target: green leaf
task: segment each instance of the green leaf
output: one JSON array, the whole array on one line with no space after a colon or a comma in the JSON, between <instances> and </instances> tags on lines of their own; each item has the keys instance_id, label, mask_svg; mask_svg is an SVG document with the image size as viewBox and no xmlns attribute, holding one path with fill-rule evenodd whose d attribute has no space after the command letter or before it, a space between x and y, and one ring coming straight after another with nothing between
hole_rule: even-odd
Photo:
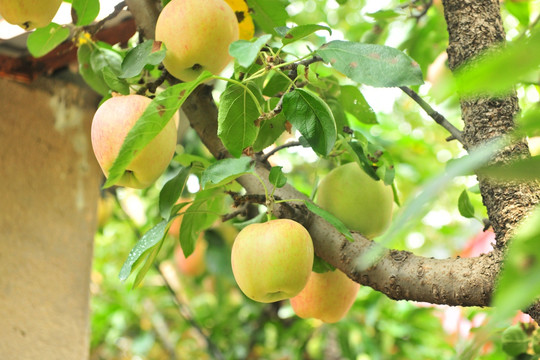
<instances>
[{"instance_id":1,"label":"green leaf","mask_svg":"<svg viewBox=\"0 0 540 360\"><path fill-rule=\"evenodd\" d=\"M506 164L500 165L492 165L484 167L478 170L478 174L485 176L492 177L498 180L505 181L516 181L523 182L532 181L540 179L540 156L533 156L529 158L518 159Z\"/></svg>"},{"instance_id":2,"label":"green leaf","mask_svg":"<svg viewBox=\"0 0 540 360\"><path fill-rule=\"evenodd\" d=\"M343 134L344 127L349 127L349 123L346 115L342 105L339 101L333 98L327 98L326 102L330 108L334 117L336 124L336 129L339 134Z\"/></svg>"},{"instance_id":3,"label":"green leaf","mask_svg":"<svg viewBox=\"0 0 540 360\"><path fill-rule=\"evenodd\" d=\"M352 115L359 121L365 124L377 124L377 118L375 113L369 104L368 104L363 95L360 91L356 86L349 85L341 86L339 101L345 110Z\"/></svg>"},{"instance_id":4,"label":"green leaf","mask_svg":"<svg viewBox=\"0 0 540 360\"><path fill-rule=\"evenodd\" d=\"M125 281L131 273L133 264L149 249L155 245L161 240L165 237L167 228L168 222L167 220L163 220L147 232L142 237L132 249L129 254L120 271L119 277L121 281Z\"/></svg>"},{"instance_id":5,"label":"green leaf","mask_svg":"<svg viewBox=\"0 0 540 360\"><path fill-rule=\"evenodd\" d=\"M54 23L51 23L44 27L36 29L34 32L30 33L27 39L27 47L31 55L36 58L43 56L51 51L63 42L69 37L70 33L69 29L58 24Z\"/></svg>"},{"instance_id":6,"label":"green leaf","mask_svg":"<svg viewBox=\"0 0 540 360\"><path fill-rule=\"evenodd\" d=\"M355 141L345 142L344 144L349 153L352 155L355 160L359 165L369 176L375 180L379 180L380 178L373 167L373 163L369 160L365 153L363 146L359 142Z\"/></svg>"},{"instance_id":7,"label":"green leaf","mask_svg":"<svg viewBox=\"0 0 540 360\"><path fill-rule=\"evenodd\" d=\"M109 87L105 81L103 77L103 73L101 71L95 72L91 66L90 59L93 49L90 44L83 44L78 48L77 55L79 66L79 72L86 83L95 91L101 95L106 96L109 92Z\"/></svg>"},{"instance_id":8,"label":"green leaf","mask_svg":"<svg viewBox=\"0 0 540 360\"><path fill-rule=\"evenodd\" d=\"M203 189L207 189L220 186L230 182L242 175L247 174L252 172L252 167L251 158L247 157L243 157L236 159L222 159L209 166L203 173L201 177L201 186Z\"/></svg>"},{"instance_id":9,"label":"green leaf","mask_svg":"<svg viewBox=\"0 0 540 360\"><path fill-rule=\"evenodd\" d=\"M160 63L165 56L165 48L156 52L152 52L154 44L154 40L147 40L131 49L126 55L121 65L121 78L130 78L139 75L145 66L149 64L155 65Z\"/></svg>"},{"instance_id":10,"label":"green leaf","mask_svg":"<svg viewBox=\"0 0 540 360\"><path fill-rule=\"evenodd\" d=\"M291 84L291 80L287 76L281 72L273 71L270 75L263 89L263 95L270 97L276 96L276 94L285 92Z\"/></svg>"},{"instance_id":11,"label":"green leaf","mask_svg":"<svg viewBox=\"0 0 540 360\"><path fill-rule=\"evenodd\" d=\"M333 226L350 241L353 242L354 240L352 235L348 228L337 218L333 215L327 211L321 208L309 200L305 200L304 202L307 208L312 212L321 217Z\"/></svg>"},{"instance_id":12,"label":"green leaf","mask_svg":"<svg viewBox=\"0 0 540 360\"><path fill-rule=\"evenodd\" d=\"M169 219L171 212L171 210L176 203L180 197L185 186L187 179L191 172L191 167L181 167L180 168L176 175L165 184L160 192L159 197L159 206L160 214L163 219Z\"/></svg>"},{"instance_id":13,"label":"green leaf","mask_svg":"<svg viewBox=\"0 0 540 360\"><path fill-rule=\"evenodd\" d=\"M393 87L413 85L419 85L423 83L423 77L419 65L407 55L397 49L386 46L336 40L325 45L315 52L322 57L325 62L329 63L337 70L356 82L376 87Z\"/></svg>"},{"instance_id":14,"label":"green leaf","mask_svg":"<svg viewBox=\"0 0 540 360\"><path fill-rule=\"evenodd\" d=\"M109 176L103 187L112 186L122 175L138 151L144 148L166 125L171 118L178 110L185 100L200 83L212 76L210 72L205 71L195 80L190 82L178 84L170 87L158 94L148 106L143 114L128 133L120 150L118 156L115 160L109 171Z\"/></svg>"},{"instance_id":15,"label":"green leaf","mask_svg":"<svg viewBox=\"0 0 540 360\"><path fill-rule=\"evenodd\" d=\"M287 179L283 173L282 168L281 166L275 166L271 168L269 175L269 182L277 188L281 188L287 183Z\"/></svg>"},{"instance_id":16,"label":"green leaf","mask_svg":"<svg viewBox=\"0 0 540 360\"><path fill-rule=\"evenodd\" d=\"M516 230L515 235L510 242L504 263L497 284L493 299L493 306L497 308L495 315L500 320L509 318L514 314L516 309L523 309L529 306L537 298L540 293L540 246L538 246L538 240L540 237L540 208L537 207L524 221Z\"/></svg>"},{"instance_id":17,"label":"green leaf","mask_svg":"<svg viewBox=\"0 0 540 360\"><path fill-rule=\"evenodd\" d=\"M110 89L121 94L126 95L130 94L130 90L129 85L124 79L120 79L109 67L104 67L101 71L105 82Z\"/></svg>"},{"instance_id":18,"label":"green leaf","mask_svg":"<svg viewBox=\"0 0 540 360\"><path fill-rule=\"evenodd\" d=\"M469 198L467 190L463 190L463 191L459 197L458 202L458 209L461 215L467 218L474 218L475 209L474 208Z\"/></svg>"},{"instance_id":19,"label":"green leaf","mask_svg":"<svg viewBox=\"0 0 540 360\"><path fill-rule=\"evenodd\" d=\"M501 336L502 348L505 353L512 356L516 356L527 352L529 345L530 340L527 334L523 330L520 325L514 325L509 327L503 332Z\"/></svg>"},{"instance_id":20,"label":"green leaf","mask_svg":"<svg viewBox=\"0 0 540 360\"><path fill-rule=\"evenodd\" d=\"M145 260L144 264L138 272L133 284L132 288L135 288L141 283L145 276L152 266L162 246L165 239L165 235L161 240L148 251L148 255Z\"/></svg>"},{"instance_id":21,"label":"green leaf","mask_svg":"<svg viewBox=\"0 0 540 360\"><path fill-rule=\"evenodd\" d=\"M234 84L228 87L221 95L218 117L218 135L229 152L235 157L240 157L244 149L252 145L256 138L259 130L255 123L260 115L258 104L244 87ZM246 85L258 99L263 100L258 87L250 83Z\"/></svg>"},{"instance_id":22,"label":"green leaf","mask_svg":"<svg viewBox=\"0 0 540 360\"><path fill-rule=\"evenodd\" d=\"M90 63L92 67L92 69L96 72L108 67L116 74L119 74L121 69L122 57L120 54L113 50L102 47L96 47L92 52L90 59Z\"/></svg>"},{"instance_id":23,"label":"green leaf","mask_svg":"<svg viewBox=\"0 0 540 360\"><path fill-rule=\"evenodd\" d=\"M312 270L314 272L320 273L324 273L330 271L334 271L335 267L328 263L324 260L315 254L314 256L314 260Z\"/></svg>"},{"instance_id":24,"label":"green leaf","mask_svg":"<svg viewBox=\"0 0 540 360\"><path fill-rule=\"evenodd\" d=\"M336 124L332 113L329 107L320 97L304 89L299 88L284 95L283 102L283 112L286 118L306 139L315 152L321 155L325 156L329 154L333 147L337 136Z\"/></svg>"},{"instance_id":25,"label":"green leaf","mask_svg":"<svg viewBox=\"0 0 540 360\"><path fill-rule=\"evenodd\" d=\"M267 34L258 38L254 38L249 41L247 40L238 40L230 44L229 51L230 55L234 57L242 67L246 68L255 62L257 56L260 51L271 38L273 35Z\"/></svg>"},{"instance_id":26,"label":"green leaf","mask_svg":"<svg viewBox=\"0 0 540 360\"><path fill-rule=\"evenodd\" d=\"M289 16L286 10L286 7L289 3L289 1L281 0L247 0L254 22L265 32L269 34L275 33L274 29L277 27L285 26Z\"/></svg>"},{"instance_id":27,"label":"green leaf","mask_svg":"<svg viewBox=\"0 0 540 360\"><path fill-rule=\"evenodd\" d=\"M219 213L222 212L224 196L223 192L216 189L198 191L193 202L186 211L182 219L179 237L180 242L184 255L187 257L193 253L196 241L201 231L211 226L219 217Z\"/></svg>"},{"instance_id":28,"label":"green leaf","mask_svg":"<svg viewBox=\"0 0 540 360\"><path fill-rule=\"evenodd\" d=\"M76 19L75 25L79 26L83 26L91 24L95 20L99 13L100 9L100 5L99 0L72 0L72 13L74 13L74 19Z\"/></svg>"},{"instance_id":29,"label":"green leaf","mask_svg":"<svg viewBox=\"0 0 540 360\"><path fill-rule=\"evenodd\" d=\"M284 115L281 111L280 113L272 118L265 120L261 122L259 131L256 139L252 146L253 150L255 153L259 152L263 150L274 143L286 129L285 124L286 120ZM273 110L279 101L276 97L269 100L269 108Z\"/></svg>"},{"instance_id":30,"label":"green leaf","mask_svg":"<svg viewBox=\"0 0 540 360\"><path fill-rule=\"evenodd\" d=\"M317 31L322 30L328 31L331 36L332 30L328 27L320 25L312 24L306 24L304 25L300 25L292 28L284 27L280 27L275 29L278 34L283 38L282 41L283 45L287 45L293 42L297 41L310 35Z\"/></svg>"}]
</instances>

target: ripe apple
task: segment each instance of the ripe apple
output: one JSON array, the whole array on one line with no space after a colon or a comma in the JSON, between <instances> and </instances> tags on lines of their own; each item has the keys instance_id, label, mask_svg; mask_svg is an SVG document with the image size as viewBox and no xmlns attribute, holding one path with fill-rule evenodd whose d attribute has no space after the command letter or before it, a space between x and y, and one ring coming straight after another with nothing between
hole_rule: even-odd
<instances>
[{"instance_id":1,"label":"ripe apple","mask_svg":"<svg viewBox=\"0 0 540 360\"><path fill-rule=\"evenodd\" d=\"M49 24L57 12L63 0L0 0L0 14L8 23L20 26L21 27L26 30L31 30L39 27L43 27Z\"/></svg>"},{"instance_id":2,"label":"ripe apple","mask_svg":"<svg viewBox=\"0 0 540 360\"><path fill-rule=\"evenodd\" d=\"M171 0L163 9L158 18L156 25L156 40L162 41L167 50L163 63L168 72L180 80L189 81L196 79L204 70L208 70L214 74L220 73L231 60L228 50L230 44L239 39L238 21L231 7L224 0Z\"/></svg>"},{"instance_id":3,"label":"ripe apple","mask_svg":"<svg viewBox=\"0 0 540 360\"><path fill-rule=\"evenodd\" d=\"M207 247L207 243L204 239L202 231L195 245L195 248L192 254L186 258L182 250L181 246L177 246L174 254L177 265L181 273L191 276L198 276L205 272L206 267L205 260L205 256Z\"/></svg>"},{"instance_id":4,"label":"ripe apple","mask_svg":"<svg viewBox=\"0 0 540 360\"><path fill-rule=\"evenodd\" d=\"M372 238L382 234L391 222L393 203L393 191L391 186L385 185L383 181L375 181L361 169L357 163L353 162L338 167L329 172L321 181L318 188L317 199L318 205L335 216L345 224L350 230L357 231L368 238Z\"/></svg>"},{"instance_id":5,"label":"ripe apple","mask_svg":"<svg viewBox=\"0 0 540 360\"><path fill-rule=\"evenodd\" d=\"M312 272L306 285L302 291L290 300L293 309L298 316L302 318L316 318L328 323L335 323L342 319L347 313L354 302L360 285L349 278L342 272L336 268L336 270L323 273Z\"/></svg>"},{"instance_id":6,"label":"ripe apple","mask_svg":"<svg viewBox=\"0 0 540 360\"><path fill-rule=\"evenodd\" d=\"M240 231L233 244L231 259L233 274L238 285L245 295L253 300L265 303L274 302L295 296L303 289L307 282L312 269L314 252L312 240L307 230L300 224L292 220L284 219L278 219L259 224L250 224Z\"/></svg>"},{"instance_id":7,"label":"ripe apple","mask_svg":"<svg viewBox=\"0 0 540 360\"><path fill-rule=\"evenodd\" d=\"M141 95L115 96L105 101L99 108L94 116L91 129L91 140L95 155L105 175L108 176L108 172L119 152L126 135L143 113L151 100ZM141 189L150 186L166 169L174 154L177 140L177 134L175 124L178 115L176 114L156 137L143 149L138 153L127 167L125 172L117 183L117 185Z\"/></svg>"}]
</instances>

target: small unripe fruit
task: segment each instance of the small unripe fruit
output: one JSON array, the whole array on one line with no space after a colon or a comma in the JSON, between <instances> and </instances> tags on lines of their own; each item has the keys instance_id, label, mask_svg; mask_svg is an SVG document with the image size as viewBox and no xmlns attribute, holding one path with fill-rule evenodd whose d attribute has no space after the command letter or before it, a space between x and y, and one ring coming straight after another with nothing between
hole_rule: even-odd
<instances>
[{"instance_id":1,"label":"small unripe fruit","mask_svg":"<svg viewBox=\"0 0 540 360\"><path fill-rule=\"evenodd\" d=\"M286 219L278 219L259 224L250 224L240 231L233 244L231 260L233 272L236 282L244 294L253 300L265 303L273 302L293 297L303 289L307 282L312 269L314 252L312 240L307 230L300 224L294 221Z\"/></svg>"},{"instance_id":2,"label":"small unripe fruit","mask_svg":"<svg viewBox=\"0 0 540 360\"><path fill-rule=\"evenodd\" d=\"M392 217L393 199L393 191L391 186L385 185L383 181L377 181L373 179L362 170L357 163L353 162L334 168L323 178L318 188L317 199L317 204L340 220L351 230L360 232L364 236L371 238L381 235L389 225Z\"/></svg>"},{"instance_id":3,"label":"small unripe fruit","mask_svg":"<svg viewBox=\"0 0 540 360\"><path fill-rule=\"evenodd\" d=\"M103 103L94 115L91 131L91 139L94 152L98 162L107 177L109 170L117 157L126 136L151 102L149 98L139 95L129 95L112 97ZM146 147L139 151L127 167L126 171L118 181L117 185L135 188L145 188L151 185L165 170L172 159L176 147L177 135L175 123L178 117L176 113L162 130Z\"/></svg>"}]
</instances>

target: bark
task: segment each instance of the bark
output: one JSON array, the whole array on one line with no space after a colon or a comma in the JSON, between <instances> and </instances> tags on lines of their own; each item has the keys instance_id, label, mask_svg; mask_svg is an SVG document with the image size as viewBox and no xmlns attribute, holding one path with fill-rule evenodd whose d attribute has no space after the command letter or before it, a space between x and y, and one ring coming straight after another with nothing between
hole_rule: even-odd
<instances>
[{"instance_id":1,"label":"bark","mask_svg":"<svg viewBox=\"0 0 540 360\"><path fill-rule=\"evenodd\" d=\"M317 255L344 272L353 280L382 292L393 299L422 301L437 304L469 306L488 306L498 272L502 262L502 251L495 251L477 258L435 259L418 256L406 251L383 249L378 264L365 269L361 258L369 250L379 245L354 232L354 242L350 242L325 220L311 213L302 205L296 202L276 206L273 213L278 217L295 219L305 225L312 237ZM472 57L480 51L504 40L504 34L500 20L498 1L449 0L444 2L451 37L449 51L451 65L453 69ZM465 121L466 147L470 149L493 137L506 133L513 128L513 117L518 110L515 95L504 99L471 99L462 101L463 116ZM498 236L499 244L504 244L515 225L538 201L530 185L494 185L480 178L483 197ZM217 109L208 86L200 86L186 101L183 108L192 126L211 153L218 159L230 156L217 136ZM263 194L262 186L254 176L246 175L238 180L248 193ZM507 161L514 153L523 154L528 153L526 143L517 143L502 151L495 160ZM306 196L289 185L276 191L276 196L285 199L302 199ZM156 24L151 12L135 11L134 15L138 24ZM255 160L255 169L262 179L268 179L268 164ZM153 6L153 0L130 0L144 6ZM145 29L146 34L152 33L153 29ZM538 315L538 311L531 311L531 315Z\"/></svg>"}]
</instances>

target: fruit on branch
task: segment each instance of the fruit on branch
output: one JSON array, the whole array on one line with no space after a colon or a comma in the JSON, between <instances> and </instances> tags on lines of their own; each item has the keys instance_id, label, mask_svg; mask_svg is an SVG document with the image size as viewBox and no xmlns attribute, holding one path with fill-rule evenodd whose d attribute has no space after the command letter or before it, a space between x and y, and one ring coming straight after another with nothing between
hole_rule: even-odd
<instances>
[{"instance_id":1,"label":"fruit on branch","mask_svg":"<svg viewBox=\"0 0 540 360\"><path fill-rule=\"evenodd\" d=\"M284 219L276 219L265 223L249 225L242 229L235 239L232 250L231 260L233 272L236 282L245 295L253 300L265 303L273 302L293 297L299 293L305 286L312 271L314 251L311 237L306 229L300 224L292 220Z\"/></svg>"},{"instance_id":2,"label":"fruit on branch","mask_svg":"<svg viewBox=\"0 0 540 360\"><path fill-rule=\"evenodd\" d=\"M352 162L333 169L323 178L319 185L317 195L317 204L343 222L350 230L357 231L368 238L372 238L382 234L390 224L392 216L393 200L393 191L391 186L385 185L383 181L376 181L360 168L357 163Z\"/></svg>"},{"instance_id":3,"label":"fruit on branch","mask_svg":"<svg viewBox=\"0 0 540 360\"><path fill-rule=\"evenodd\" d=\"M8 23L20 26L21 27L26 30L31 30L35 28L43 27L49 24L57 12L63 0L0 0L0 14Z\"/></svg>"},{"instance_id":4,"label":"fruit on branch","mask_svg":"<svg viewBox=\"0 0 540 360\"><path fill-rule=\"evenodd\" d=\"M106 176L118 155L124 140L129 131L144 112L151 101L149 98L140 95L115 96L104 102L99 108L94 116L91 129L91 139L94 152L98 162ZM177 133L175 124L179 114L175 114L159 134L144 148L137 154L126 168L125 172L117 183L117 185L141 189L150 186L166 169L174 154L177 140Z\"/></svg>"},{"instance_id":5,"label":"fruit on branch","mask_svg":"<svg viewBox=\"0 0 540 360\"><path fill-rule=\"evenodd\" d=\"M338 269L322 273L312 272L304 289L297 295L289 300L296 314L302 318L316 318L327 323L335 323L342 319L348 312L355 300L360 285L349 278L342 272Z\"/></svg>"},{"instance_id":6,"label":"fruit on branch","mask_svg":"<svg viewBox=\"0 0 540 360\"><path fill-rule=\"evenodd\" d=\"M162 41L167 50L163 63L168 72L180 80L189 81L196 79L205 69L215 74L220 73L231 60L228 50L231 43L238 40L239 34L237 18L229 5L224 0L172 0L165 6L160 14L156 24L156 40Z\"/></svg>"},{"instance_id":7,"label":"fruit on branch","mask_svg":"<svg viewBox=\"0 0 540 360\"><path fill-rule=\"evenodd\" d=\"M181 246L177 246L174 253L176 263L178 267L179 271L185 275L192 276L198 276L202 274L206 270L205 258L206 250L208 245L203 236L203 232L202 231L196 242L194 251L191 255L186 258L182 250Z\"/></svg>"}]
</instances>

